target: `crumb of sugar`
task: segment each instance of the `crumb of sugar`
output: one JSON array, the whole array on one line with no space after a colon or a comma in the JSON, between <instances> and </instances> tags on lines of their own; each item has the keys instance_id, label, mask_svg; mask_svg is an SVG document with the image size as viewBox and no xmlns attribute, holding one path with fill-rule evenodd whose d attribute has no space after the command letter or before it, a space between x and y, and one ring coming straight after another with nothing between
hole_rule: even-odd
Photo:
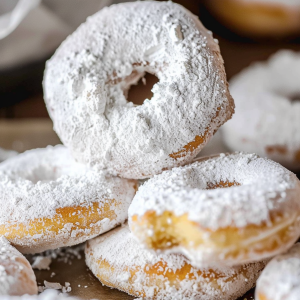
<instances>
[{"instance_id":1,"label":"crumb of sugar","mask_svg":"<svg viewBox=\"0 0 300 300\"><path fill-rule=\"evenodd\" d=\"M55 282L49 282L45 280L44 279L44 283L45 289L50 289L61 290L63 286L59 283Z\"/></svg>"},{"instance_id":2,"label":"crumb of sugar","mask_svg":"<svg viewBox=\"0 0 300 300\"><path fill-rule=\"evenodd\" d=\"M36 256L35 258L34 256L34 261L32 265L33 270L34 269L43 270L48 270L51 268L49 267L52 261L51 257L47 256Z\"/></svg>"},{"instance_id":3,"label":"crumb of sugar","mask_svg":"<svg viewBox=\"0 0 300 300\"><path fill-rule=\"evenodd\" d=\"M61 290L63 294L64 293L68 293L72 291L71 284L69 282L65 282L65 284L64 286L57 282L49 282L45 280L44 282L44 286L38 286L39 292L43 292L43 291L48 289L55 290Z\"/></svg>"}]
</instances>

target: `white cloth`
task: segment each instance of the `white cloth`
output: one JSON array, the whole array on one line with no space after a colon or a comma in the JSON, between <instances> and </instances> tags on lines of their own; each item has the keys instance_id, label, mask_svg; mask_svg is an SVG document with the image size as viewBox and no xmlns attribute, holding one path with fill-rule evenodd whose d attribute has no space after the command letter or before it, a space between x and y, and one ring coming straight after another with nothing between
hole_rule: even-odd
<instances>
[{"instance_id":1,"label":"white cloth","mask_svg":"<svg viewBox=\"0 0 300 300\"><path fill-rule=\"evenodd\" d=\"M17 2L13 0L8 0L4 1L2 0L2 2L0 2L0 39L4 38L5 37L11 33L20 23L28 13L31 10L35 7L40 3L40 0L21 0ZM8 8L12 8L11 12Z\"/></svg>"},{"instance_id":2,"label":"white cloth","mask_svg":"<svg viewBox=\"0 0 300 300\"><path fill-rule=\"evenodd\" d=\"M0 70L10 68L44 58L51 54L55 48L89 16L105 6L124 1L112 0L42 0L4 0L0 0Z\"/></svg>"}]
</instances>

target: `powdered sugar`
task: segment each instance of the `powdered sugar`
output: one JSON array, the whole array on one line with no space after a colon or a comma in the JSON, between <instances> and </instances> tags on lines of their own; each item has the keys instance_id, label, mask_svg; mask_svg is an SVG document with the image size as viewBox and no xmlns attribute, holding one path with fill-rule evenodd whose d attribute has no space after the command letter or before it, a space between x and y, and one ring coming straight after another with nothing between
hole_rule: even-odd
<instances>
[{"instance_id":1,"label":"powdered sugar","mask_svg":"<svg viewBox=\"0 0 300 300\"><path fill-rule=\"evenodd\" d=\"M298 300L300 293L300 243L297 243L287 252L276 257L270 261L261 275L257 282L256 295L256 299L261 300L265 299L280 300Z\"/></svg>"},{"instance_id":2,"label":"powdered sugar","mask_svg":"<svg viewBox=\"0 0 300 300\"><path fill-rule=\"evenodd\" d=\"M236 104L236 113L233 118L222 127L225 142L233 150L253 152L263 156L267 156L283 164L293 168L300 168L300 101L293 102L288 98L298 95L300 100L300 88L297 80L300 75L300 54L291 51L285 50L279 52L270 58L268 62L257 63L249 67L236 76L230 83L230 89Z\"/></svg>"},{"instance_id":3,"label":"powdered sugar","mask_svg":"<svg viewBox=\"0 0 300 300\"><path fill-rule=\"evenodd\" d=\"M117 229L88 242L86 248L86 260L87 264L96 276L99 274L100 278L110 278L105 282L124 291L130 291L136 296L144 295L147 299L159 299L166 300L171 299L177 300L192 299L205 300L228 299L235 299L242 295L253 286L265 263L260 263L250 264L237 267L227 267L220 270L197 269L192 267L185 278L181 278L185 272L183 268L190 263L182 255L157 255L144 249L133 237L127 226L122 228ZM106 267L100 267L102 260L109 265ZM168 277L168 273L175 274Z\"/></svg>"},{"instance_id":4,"label":"powdered sugar","mask_svg":"<svg viewBox=\"0 0 300 300\"><path fill-rule=\"evenodd\" d=\"M36 256L32 265L33 270L34 269L43 270L48 270L51 268L49 267L52 261L51 257L47 256Z\"/></svg>"},{"instance_id":5,"label":"powdered sugar","mask_svg":"<svg viewBox=\"0 0 300 300\"><path fill-rule=\"evenodd\" d=\"M18 153L16 151L10 150L6 150L2 148L0 148L0 162L1 162L9 158L17 155Z\"/></svg>"},{"instance_id":6,"label":"powdered sugar","mask_svg":"<svg viewBox=\"0 0 300 300\"><path fill-rule=\"evenodd\" d=\"M61 290L63 294L64 293L68 293L72 291L72 289L69 282L65 282L65 286L64 286L57 282L49 282L45 280L44 282L44 286L39 286L39 292L42 292L46 290Z\"/></svg>"},{"instance_id":7,"label":"powdered sugar","mask_svg":"<svg viewBox=\"0 0 300 300\"><path fill-rule=\"evenodd\" d=\"M37 294L37 285L35 277L30 265L26 258L13 247L9 243L4 237L0 237L0 295L14 295L33 294Z\"/></svg>"},{"instance_id":8,"label":"powdered sugar","mask_svg":"<svg viewBox=\"0 0 300 300\"><path fill-rule=\"evenodd\" d=\"M78 298L70 297L66 296L66 294L59 293L53 290L45 290L45 291L38 295L24 295L16 297L17 296L7 296L9 295L0 296L0 300L60 300L64 299L73 300L78 300Z\"/></svg>"},{"instance_id":9,"label":"powdered sugar","mask_svg":"<svg viewBox=\"0 0 300 300\"><path fill-rule=\"evenodd\" d=\"M43 149L30 150L0 164L0 183L1 199L0 227L5 236L9 236L23 252L38 252L48 249L79 243L91 237L106 231L125 221L127 217L127 209L135 193L135 182L123 179L108 176L103 172L94 170L75 162L71 157L68 150L62 146L56 146ZM53 225L49 225L49 233L45 225L42 232L38 232L33 236L28 233L28 236L11 236L10 226L25 225L25 230L30 221L57 216L57 209L68 207L77 207L88 208L92 207L93 203L97 203L99 216L106 205L113 212L103 219L94 220L94 223L87 226L80 225L87 222L83 217L80 224L64 221L63 228L56 234L50 230ZM95 233L93 228L97 228L97 233Z\"/></svg>"},{"instance_id":10,"label":"powdered sugar","mask_svg":"<svg viewBox=\"0 0 300 300\"><path fill-rule=\"evenodd\" d=\"M215 130L229 118L233 111L233 102L228 92L224 68L218 45L196 17L179 5L171 2L140 1L116 5L104 9L93 16L66 40L47 64L44 82L45 98L49 113L53 120L55 130L77 160L92 165L107 169L110 173L129 178L143 178L159 173L164 169L192 160L208 140ZM146 100L142 106L135 106L126 100L124 95L131 85L143 77L145 71L156 74L160 81L152 87L154 95L151 100ZM195 140L196 136L204 137L204 143L192 151L176 159L169 156L182 150L184 146Z\"/></svg>"},{"instance_id":11,"label":"powdered sugar","mask_svg":"<svg viewBox=\"0 0 300 300\"><path fill-rule=\"evenodd\" d=\"M155 176L140 187L129 209L130 226L134 235L146 246L167 253L181 253L187 256L195 266L237 265L243 263L257 261L270 257L288 249L299 237L300 223L300 183L296 176L280 165L272 161L251 154L235 153L236 154L221 155L210 159L204 158L189 165L173 169ZM228 184L229 188L217 188L221 183ZM170 222L164 218L170 214Z\"/></svg>"},{"instance_id":12,"label":"powdered sugar","mask_svg":"<svg viewBox=\"0 0 300 300\"><path fill-rule=\"evenodd\" d=\"M141 216L148 211L155 211L158 215L166 211L171 211L178 215L188 214L190 220L199 223L202 228L208 228L215 230L232 226L242 228L250 224L260 224L269 220L272 211L280 211L284 213L293 215L300 210L299 198L297 194L300 188L299 182L295 175L276 163L253 154L235 153L236 154L221 155L213 158L196 161L192 164L172 169L155 176L140 187L129 209L129 217L136 215ZM209 184L217 184L221 182L235 182L241 185L224 189L207 189Z\"/></svg>"}]
</instances>

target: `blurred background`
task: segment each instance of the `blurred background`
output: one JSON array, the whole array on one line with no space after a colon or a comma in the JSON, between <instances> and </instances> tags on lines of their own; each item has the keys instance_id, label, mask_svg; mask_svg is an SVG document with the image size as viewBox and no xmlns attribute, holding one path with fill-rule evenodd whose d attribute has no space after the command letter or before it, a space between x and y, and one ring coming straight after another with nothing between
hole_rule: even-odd
<instances>
[{"instance_id":1,"label":"blurred background","mask_svg":"<svg viewBox=\"0 0 300 300\"><path fill-rule=\"evenodd\" d=\"M0 147L12 148L19 151L34 147L40 147L60 141L52 131L52 125L43 101L42 84L43 72L46 61L63 40L71 33L90 15L107 5L126 1L115 0L0 0ZM235 13L230 3L239 0L175 0L174 2L180 3L197 15L207 28L214 32L214 37L218 39L225 64L228 80L234 75L254 61L267 59L273 53L282 48L300 50L300 28L295 29L286 34L282 34L277 30L278 34L261 33L245 29L239 22L231 22L231 16L226 18L226 12ZM252 12L252 24L256 24L256 14ZM216 8L221 8L221 13ZM258 29L263 27L259 24Z\"/></svg>"}]
</instances>

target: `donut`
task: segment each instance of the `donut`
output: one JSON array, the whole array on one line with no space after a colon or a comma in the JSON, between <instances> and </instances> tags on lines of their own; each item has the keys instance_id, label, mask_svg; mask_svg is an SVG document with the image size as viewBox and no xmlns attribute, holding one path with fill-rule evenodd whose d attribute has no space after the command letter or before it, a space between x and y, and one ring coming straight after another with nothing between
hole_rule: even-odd
<instances>
[{"instance_id":1,"label":"donut","mask_svg":"<svg viewBox=\"0 0 300 300\"><path fill-rule=\"evenodd\" d=\"M50 115L54 123L54 129L77 161L104 169L111 174L127 178L141 179L146 178L170 168L184 164L192 160L209 140L212 135L224 122L230 118L234 110L234 102L229 93L222 59L217 42L213 39L211 33L204 28L199 19L181 6L172 2L139 1L110 6L93 15L70 36L58 49L52 58L47 62L43 84L46 104ZM145 76L145 72L155 74L160 81L152 87L153 97L144 101L142 105L135 105L125 98L130 86Z\"/></svg>"},{"instance_id":2,"label":"donut","mask_svg":"<svg viewBox=\"0 0 300 300\"><path fill-rule=\"evenodd\" d=\"M0 237L0 295L12 295L19 296L25 294L33 295L38 293L38 289L35 276L33 271L29 263L23 255L13 247L9 243L4 237Z\"/></svg>"},{"instance_id":3,"label":"donut","mask_svg":"<svg viewBox=\"0 0 300 300\"><path fill-rule=\"evenodd\" d=\"M255 293L255 299L260 300L298 300L300 293L300 243L296 243L291 249L289 249L286 253L279 255L274 258L269 262L257 281L257 285Z\"/></svg>"},{"instance_id":4,"label":"donut","mask_svg":"<svg viewBox=\"0 0 300 300\"><path fill-rule=\"evenodd\" d=\"M227 265L235 265L262 260L288 249L299 237L300 227L300 183L295 175L280 165L268 159L261 158L254 154L234 153L228 155L223 154L210 158L201 158L186 166L178 167L155 176L142 185L135 196L129 209L129 224L133 233L140 242L150 249L167 253L181 253L191 260L193 266L204 267Z\"/></svg>"},{"instance_id":5,"label":"donut","mask_svg":"<svg viewBox=\"0 0 300 300\"><path fill-rule=\"evenodd\" d=\"M231 30L243 36L246 36L254 38L269 38L276 39L299 36L300 32L300 0L221 0L205 0L205 4L212 14Z\"/></svg>"},{"instance_id":6,"label":"donut","mask_svg":"<svg viewBox=\"0 0 300 300\"><path fill-rule=\"evenodd\" d=\"M275 54L266 62L262 62L252 65L233 78L230 84L230 90L234 97L236 105L236 113L232 119L222 127L224 141L229 148L235 151L240 151L253 152L276 161L291 169L300 169L300 88L297 81L298 76L300 76L300 54L288 50L284 50Z\"/></svg>"},{"instance_id":7,"label":"donut","mask_svg":"<svg viewBox=\"0 0 300 300\"><path fill-rule=\"evenodd\" d=\"M107 176L105 172L100 172L75 162L66 148L61 145L57 146L31 150L5 161L0 164L0 235L5 236L21 253L35 253L50 249L77 244L96 236L113 228L127 219L127 211L136 190L136 181Z\"/></svg>"},{"instance_id":8,"label":"donut","mask_svg":"<svg viewBox=\"0 0 300 300\"><path fill-rule=\"evenodd\" d=\"M87 242L85 250L86 259L86 263L93 273L104 285L121 290L131 295L148 299L160 299L164 300L179 299L184 300L195 299L204 300L235 299L247 292L254 284L264 266L264 262L260 262L234 267L226 267L219 269L201 269L193 267L190 263L184 256L175 254L157 255L144 249L136 240L130 232L128 226L123 226L116 229Z\"/></svg>"}]
</instances>

